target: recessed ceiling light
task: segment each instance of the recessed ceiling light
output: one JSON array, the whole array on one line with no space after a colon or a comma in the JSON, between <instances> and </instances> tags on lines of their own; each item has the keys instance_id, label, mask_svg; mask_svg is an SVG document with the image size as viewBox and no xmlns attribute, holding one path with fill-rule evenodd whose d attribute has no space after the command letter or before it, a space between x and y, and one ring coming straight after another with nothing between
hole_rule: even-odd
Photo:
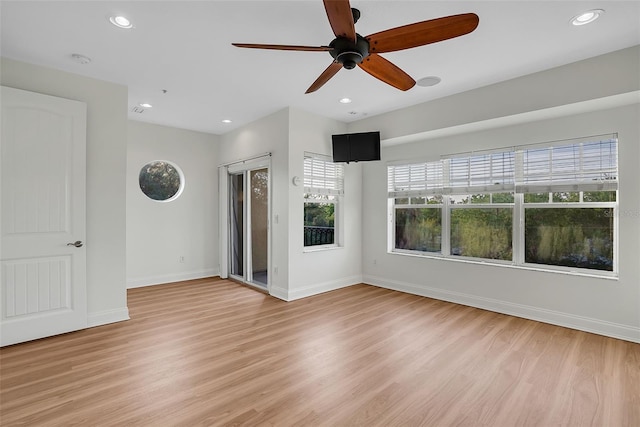
<instances>
[{"instance_id":1,"label":"recessed ceiling light","mask_svg":"<svg viewBox=\"0 0 640 427\"><path fill-rule=\"evenodd\" d=\"M423 87L428 87L436 85L440 83L442 79L436 76L429 76L420 79L417 81L417 85Z\"/></svg>"},{"instance_id":2,"label":"recessed ceiling light","mask_svg":"<svg viewBox=\"0 0 640 427\"><path fill-rule=\"evenodd\" d=\"M71 55L72 59L76 62L83 65L88 64L91 62L91 58L88 57L84 55L76 53L75 53Z\"/></svg>"},{"instance_id":3,"label":"recessed ceiling light","mask_svg":"<svg viewBox=\"0 0 640 427\"><path fill-rule=\"evenodd\" d=\"M222 123L228 124L233 122L231 121L233 120L228 119L224 119L223 121L222 119Z\"/></svg>"},{"instance_id":4,"label":"recessed ceiling light","mask_svg":"<svg viewBox=\"0 0 640 427\"><path fill-rule=\"evenodd\" d=\"M120 28L129 29L133 27L132 22L131 24L130 20L123 16L112 16L108 19L112 24Z\"/></svg>"},{"instance_id":5,"label":"recessed ceiling light","mask_svg":"<svg viewBox=\"0 0 640 427\"><path fill-rule=\"evenodd\" d=\"M575 26L578 26L587 24L592 22L599 18L605 11L602 9L594 9L582 13L573 17L570 22Z\"/></svg>"},{"instance_id":6,"label":"recessed ceiling light","mask_svg":"<svg viewBox=\"0 0 640 427\"><path fill-rule=\"evenodd\" d=\"M139 106L145 108L152 108L152 105L148 103L140 103Z\"/></svg>"},{"instance_id":7,"label":"recessed ceiling light","mask_svg":"<svg viewBox=\"0 0 640 427\"><path fill-rule=\"evenodd\" d=\"M339 102L345 104L351 103L353 101L350 98L346 97L341 99L340 98Z\"/></svg>"}]
</instances>

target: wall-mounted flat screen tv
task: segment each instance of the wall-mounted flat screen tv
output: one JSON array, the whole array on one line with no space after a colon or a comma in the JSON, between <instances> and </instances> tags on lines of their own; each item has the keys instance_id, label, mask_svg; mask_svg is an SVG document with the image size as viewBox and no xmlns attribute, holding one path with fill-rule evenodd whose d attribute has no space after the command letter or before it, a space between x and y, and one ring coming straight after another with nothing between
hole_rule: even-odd
<instances>
[{"instance_id":1,"label":"wall-mounted flat screen tv","mask_svg":"<svg viewBox=\"0 0 640 427\"><path fill-rule=\"evenodd\" d=\"M348 162L371 161L380 160L380 131L368 132L332 135L333 162Z\"/></svg>"}]
</instances>

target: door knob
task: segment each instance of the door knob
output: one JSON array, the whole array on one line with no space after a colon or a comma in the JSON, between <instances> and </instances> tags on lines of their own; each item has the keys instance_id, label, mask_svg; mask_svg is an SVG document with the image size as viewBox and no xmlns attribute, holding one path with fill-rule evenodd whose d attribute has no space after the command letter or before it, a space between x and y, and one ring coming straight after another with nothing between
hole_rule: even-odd
<instances>
[{"instance_id":1,"label":"door knob","mask_svg":"<svg viewBox=\"0 0 640 427\"><path fill-rule=\"evenodd\" d=\"M78 240L72 243L67 243L67 246L74 246L78 248L83 246L83 242Z\"/></svg>"}]
</instances>

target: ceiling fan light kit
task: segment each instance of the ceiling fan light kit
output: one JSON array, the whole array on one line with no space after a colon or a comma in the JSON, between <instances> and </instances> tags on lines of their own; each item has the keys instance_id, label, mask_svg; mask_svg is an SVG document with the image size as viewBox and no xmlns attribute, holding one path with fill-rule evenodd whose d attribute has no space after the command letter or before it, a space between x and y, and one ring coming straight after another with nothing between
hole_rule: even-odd
<instances>
[{"instance_id":1,"label":"ceiling fan light kit","mask_svg":"<svg viewBox=\"0 0 640 427\"><path fill-rule=\"evenodd\" d=\"M329 22L336 38L327 46L308 46L261 44L233 43L235 47L281 50L308 51L328 51L334 60L310 86L305 93L315 92L334 76L341 68L352 69L358 66L374 77L400 90L406 91L416 85L416 81L401 69L378 54L417 47L461 36L474 31L479 23L478 15L471 13L449 16L415 23L383 31L364 37L356 33L355 26L361 15L358 9L351 8L349 0L323 0Z\"/></svg>"}]
</instances>

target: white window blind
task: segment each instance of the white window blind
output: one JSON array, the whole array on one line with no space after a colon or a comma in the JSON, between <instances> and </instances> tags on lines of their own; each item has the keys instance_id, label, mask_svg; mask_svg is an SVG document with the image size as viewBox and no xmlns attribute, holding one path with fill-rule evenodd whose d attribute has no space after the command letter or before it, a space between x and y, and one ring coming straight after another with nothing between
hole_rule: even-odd
<instances>
[{"instance_id":1,"label":"white window blind","mask_svg":"<svg viewBox=\"0 0 640 427\"><path fill-rule=\"evenodd\" d=\"M388 187L389 197L401 197L424 196L441 194L443 189L443 165L441 161L402 165L398 165L388 166Z\"/></svg>"},{"instance_id":2,"label":"white window blind","mask_svg":"<svg viewBox=\"0 0 640 427\"><path fill-rule=\"evenodd\" d=\"M466 156L454 157L445 160L448 164L448 181L445 192L455 194L467 194L509 192L514 191L515 165L515 156L513 151L498 152L481 154L474 154Z\"/></svg>"},{"instance_id":3,"label":"white window blind","mask_svg":"<svg viewBox=\"0 0 640 427\"><path fill-rule=\"evenodd\" d=\"M521 193L618 190L618 168L617 139L616 134L560 143L533 146L501 151L451 156L440 161L388 166L388 189L389 197L400 197L423 196L437 194L469 194L507 192L515 191Z\"/></svg>"},{"instance_id":4,"label":"white window blind","mask_svg":"<svg viewBox=\"0 0 640 427\"><path fill-rule=\"evenodd\" d=\"M344 179L343 165L334 163L327 157L315 154L305 153L304 166L304 189L306 193L337 195L343 195Z\"/></svg>"},{"instance_id":5,"label":"white window blind","mask_svg":"<svg viewBox=\"0 0 640 427\"><path fill-rule=\"evenodd\" d=\"M539 148L534 147L521 150L522 162L522 173L518 180L517 191L524 193L547 192L592 191L617 190L618 183L617 138L613 137L608 139L582 142Z\"/></svg>"}]
</instances>

